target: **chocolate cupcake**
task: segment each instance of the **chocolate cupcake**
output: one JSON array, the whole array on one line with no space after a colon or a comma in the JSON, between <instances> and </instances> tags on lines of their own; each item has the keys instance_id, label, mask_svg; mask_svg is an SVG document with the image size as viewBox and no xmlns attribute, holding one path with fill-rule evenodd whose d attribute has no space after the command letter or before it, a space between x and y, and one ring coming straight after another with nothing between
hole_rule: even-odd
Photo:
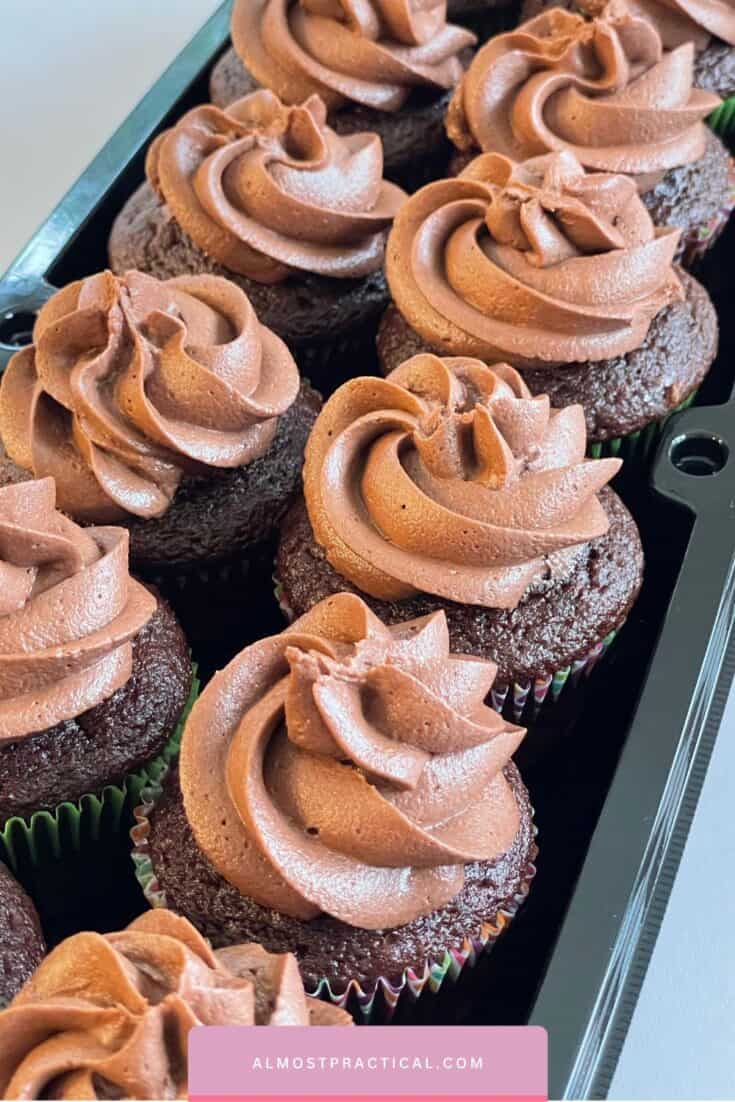
<instances>
[{"instance_id":1,"label":"chocolate cupcake","mask_svg":"<svg viewBox=\"0 0 735 1102\"><path fill-rule=\"evenodd\" d=\"M492 368L469 358L442 359L425 354L408 361L384 380L363 378L347 383L326 403L307 446L304 480L305 503L297 503L286 518L277 557L276 574L283 609L298 616L331 593L346 589L359 593L381 619L392 625L441 610L447 617L452 650L495 662L498 670L492 700L500 710L507 703L518 719L525 706L556 698L569 677L594 663L624 622L641 586L643 555L636 525L620 499L606 485L621 467L619 459L585 460L585 417L579 405L553 410L547 395L533 398L516 371L503 363Z\"/></svg>"},{"instance_id":2,"label":"chocolate cupcake","mask_svg":"<svg viewBox=\"0 0 735 1102\"><path fill-rule=\"evenodd\" d=\"M326 107L316 95L298 107L284 107L271 92L262 91L235 103L225 112L211 106L197 107L155 140L146 159L148 181L130 198L114 224L109 244L110 265L118 274L134 267L162 279L206 272L229 278L247 294L261 323L285 339L305 374L323 389L334 385L347 363L362 362L370 352L376 321L388 298L382 267L388 229L405 196L399 188L383 180L381 142L373 133L339 136L326 125Z\"/></svg>"},{"instance_id":3,"label":"chocolate cupcake","mask_svg":"<svg viewBox=\"0 0 735 1102\"><path fill-rule=\"evenodd\" d=\"M447 23L446 0L368 0L360 5L339 0L325 4L322 0L235 0L231 26L233 46L216 65L211 76L211 100L221 108L261 87L274 91L285 104L297 104L316 94L327 104L331 126L341 135L353 135L368 131L376 133L383 143L386 176L410 190L445 172L451 150L442 124L452 91L462 75L476 40L470 30Z\"/></svg>"},{"instance_id":4,"label":"chocolate cupcake","mask_svg":"<svg viewBox=\"0 0 735 1102\"><path fill-rule=\"evenodd\" d=\"M537 157L519 165L493 153L479 157L457 178L428 185L408 201L395 223L387 252L387 274L395 305L385 314L378 337L379 358L386 374L418 351L477 357L491 364L501 359L520 369L532 394L548 394L555 408L579 402L584 408L592 455L619 453L638 460L645 458L667 415L692 398L716 356L718 333L716 314L707 293L693 277L673 265L681 231L655 228L630 177L593 173L586 176L570 152Z\"/></svg>"},{"instance_id":5,"label":"chocolate cupcake","mask_svg":"<svg viewBox=\"0 0 735 1102\"><path fill-rule=\"evenodd\" d=\"M695 48L694 71L694 87L711 92L725 100L735 96L735 5L732 0L627 0L631 12L651 22L659 33L664 49L672 50L690 41ZM583 15L594 17L604 11L606 0L524 0L521 12L521 22L526 22L552 7L565 8Z\"/></svg>"},{"instance_id":6,"label":"chocolate cupcake","mask_svg":"<svg viewBox=\"0 0 735 1102\"><path fill-rule=\"evenodd\" d=\"M117 834L124 827L143 786L175 750L180 735L179 724L192 691L192 667L184 634L168 605L128 574L128 532L118 527L79 527L55 508L54 480L48 478L0 487L0 766L0 856L11 864L33 862L45 847L35 845L36 837L52 835L55 851L79 849L88 832Z\"/></svg>"},{"instance_id":7,"label":"chocolate cupcake","mask_svg":"<svg viewBox=\"0 0 735 1102\"><path fill-rule=\"evenodd\" d=\"M446 618L440 613L387 629L358 597L343 593L320 603L285 632L248 647L209 683L185 730L180 765L139 812L134 858L149 900L184 915L217 946L255 937L271 952L294 951L307 989L341 1004L360 1005L369 1019L378 1002L392 1010L403 993L426 997L502 931L528 891L536 850L528 795L511 758L524 734L483 703L496 675L494 665L450 654Z\"/></svg>"},{"instance_id":8,"label":"chocolate cupcake","mask_svg":"<svg viewBox=\"0 0 735 1102\"><path fill-rule=\"evenodd\" d=\"M319 396L300 380L296 364L282 340L260 323L243 290L221 277L203 275L160 281L132 270L119 278L108 272L73 283L55 295L39 314L31 346L14 355L0 383L0 433L9 461L0 464L0 481L20 476L20 470L56 479L58 507L81 523L119 523L128 528L133 569L163 588L181 614L191 639L220 626L240 594L246 601L261 563L268 563L273 533L299 485L304 445L320 404Z\"/></svg>"},{"instance_id":9,"label":"chocolate cupcake","mask_svg":"<svg viewBox=\"0 0 735 1102\"><path fill-rule=\"evenodd\" d=\"M723 143L702 121L722 103L716 95L694 87L694 46L690 41L666 51L654 26L626 6L624 0L613 0L591 21L561 8L551 9L510 32L496 37L479 52L454 95L447 117L447 131L462 155L457 166L480 151L498 153L519 161L550 152L571 152L588 172L625 173L633 179L656 225L681 229L678 258L689 267L712 246L727 222L735 202L735 178L732 161Z\"/></svg>"},{"instance_id":10,"label":"chocolate cupcake","mask_svg":"<svg viewBox=\"0 0 735 1102\"><path fill-rule=\"evenodd\" d=\"M0 1095L4 1098L45 1099L160 1099L188 1097L188 1034L195 1026L267 1026L353 1025L350 1016L305 996L294 958L269 954L256 944L238 945L216 953L187 921L167 911L145 914L121 932L104 935L83 932L67 939L52 951L0 1018Z\"/></svg>"},{"instance_id":11,"label":"chocolate cupcake","mask_svg":"<svg viewBox=\"0 0 735 1102\"><path fill-rule=\"evenodd\" d=\"M0 1011L10 1002L40 963L45 953L45 945L39 919L32 901L4 865L0 862Z\"/></svg>"}]
</instances>

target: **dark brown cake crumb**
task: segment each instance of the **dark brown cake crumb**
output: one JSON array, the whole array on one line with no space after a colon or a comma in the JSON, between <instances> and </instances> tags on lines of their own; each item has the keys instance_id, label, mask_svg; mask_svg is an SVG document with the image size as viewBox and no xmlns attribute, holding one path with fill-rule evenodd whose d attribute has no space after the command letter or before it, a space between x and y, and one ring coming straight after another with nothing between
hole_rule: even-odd
<instances>
[{"instance_id":1,"label":"dark brown cake crumb","mask_svg":"<svg viewBox=\"0 0 735 1102\"><path fill-rule=\"evenodd\" d=\"M111 698L74 719L65 721L49 729L0 746L0 827L12 816L28 816L36 810L51 810L64 801L75 801L88 792L99 792L106 784L115 784L158 754L174 732L192 686L192 666L186 639L171 609L161 600L155 613L133 641L133 673L127 682Z\"/></svg>"},{"instance_id":2,"label":"dark brown cake crumb","mask_svg":"<svg viewBox=\"0 0 735 1102\"><path fill-rule=\"evenodd\" d=\"M526 369L521 372L532 394L548 393L553 407L560 408L580 402L585 410L588 437L590 441L603 441L626 435L666 416L692 393L701 383L717 353L718 327L716 312L704 286L680 268L678 272L685 291L685 300L671 305L659 313L652 323L643 346L627 355L604 361L565 365L551 365L535 370ZM394 305L386 311L379 328L377 345L380 363L386 374L418 352L435 351L406 322Z\"/></svg>"},{"instance_id":3,"label":"dark brown cake crumb","mask_svg":"<svg viewBox=\"0 0 735 1102\"><path fill-rule=\"evenodd\" d=\"M45 946L38 916L30 899L4 865L0 864L0 1010L8 1004L39 965L45 954Z\"/></svg>"},{"instance_id":4,"label":"dark brown cake crumb","mask_svg":"<svg viewBox=\"0 0 735 1102\"><path fill-rule=\"evenodd\" d=\"M246 941L258 941L271 952L295 952L308 990L314 988L321 977L328 976L334 990L343 990L352 977L369 989L381 975L397 982L406 966L421 972L425 960L442 958L446 947L460 947L465 936L477 934L483 922L493 919L501 907L511 902L528 880L535 855L534 831L528 794L515 765L511 763L504 770L521 812L521 823L512 848L494 863L476 863L466 866L466 887L447 906L398 928L379 932L354 928L325 915L307 923L278 913L249 900L221 876L197 846L185 814L176 769L167 776L162 794L150 816L151 827L149 845L152 865L169 907L186 916L216 947Z\"/></svg>"},{"instance_id":5,"label":"dark brown cake crumb","mask_svg":"<svg viewBox=\"0 0 735 1102\"><path fill-rule=\"evenodd\" d=\"M447 615L452 650L493 660L498 666L498 684L521 683L560 670L590 653L594 646L624 621L637 597L642 582L644 558L636 523L618 496L607 486L599 497L611 521L607 534L591 542L570 577L540 592L532 592L513 610L499 610L459 604L426 594L398 601L384 601L359 593L381 619L389 625L420 617L442 608ZM322 548L316 543L303 499L299 500L286 517L277 554L276 573L285 605L298 617L322 599L341 591L360 592L329 564Z\"/></svg>"}]
</instances>

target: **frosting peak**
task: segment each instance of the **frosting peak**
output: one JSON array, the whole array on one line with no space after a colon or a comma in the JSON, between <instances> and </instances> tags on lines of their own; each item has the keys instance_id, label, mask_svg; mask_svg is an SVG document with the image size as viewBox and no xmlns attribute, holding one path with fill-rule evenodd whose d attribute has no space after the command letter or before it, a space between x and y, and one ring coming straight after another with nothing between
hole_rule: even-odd
<instances>
[{"instance_id":1,"label":"frosting peak","mask_svg":"<svg viewBox=\"0 0 735 1102\"><path fill-rule=\"evenodd\" d=\"M606 532L609 523L596 494L620 468L618 459L587 460L584 415L580 405L554 412L546 395L533 398L516 371L503 363L492 368L469 358L442 359L426 353L405 362L385 379L360 378L344 384L324 406L308 442L303 487L314 534L334 568L362 591L382 600L400 600L424 591L459 603L513 609L531 587L565 571L578 546Z\"/></svg>"},{"instance_id":2,"label":"frosting peak","mask_svg":"<svg viewBox=\"0 0 735 1102\"><path fill-rule=\"evenodd\" d=\"M20 739L78 716L106 700L129 679L132 671L132 641L157 608L155 598L128 575L128 532L115 528L80 528L56 510L54 481L49 478L0 487L0 743Z\"/></svg>"},{"instance_id":3,"label":"frosting peak","mask_svg":"<svg viewBox=\"0 0 735 1102\"><path fill-rule=\"evenodd\" d=\"M286 103L296 103L317 92L331 110L349 101L389 113L399 110L414 87L426 87L446 92L456 85L463 72L459 54L477 41L474 35L465 29L446 22L446 0L236 0L232 20L232 38L236 51L259 83L275 91Z\"/></svg>"},{"instance_id":4,"label":"frosting peak","mask_svg":"<svg viewBox=\"0 0 735 1102\"><path fill-rule=\"evenodd\" d=\"M660 34L664 48L671 49L691 40L698 51L706 48L713 37L735 46L735 0L627 0L631 11L652 22ZM591 15L596 15L604 8L606 0L576 0L578 8Z\"/></svg>"},{"instance_id":5,"label":"frosting peak","mask_svg":"<svg viewBox=\"0 0 735 1102\"><path fill-rule=\"evenodd\" d=\"M722 102L716 95L693 88L694 45L686 43L664 52L658 32L648 20L630 10L624 0L613 0L591 21L563 9L551 9L510 32L495 37L479 51L457 89L447 116L447 132L458 147L499 153L520 160L552 152L571 151L587 170L631 175L642 193L653 187L667 170L698 160L704 154L706 135L703 119Z\"/></svg>"},{"instance_id":6,"label":"frosting peak","mask_svg":"<svg viewBox=\"0 0 735 1102\"><path fill-rule=\"evenodd\" d=\"M504 358L518 367L605 360L640 347L657 312L684 294L672 265L680 235L678 230L655 228L630 178L585 172L572 154L565 152L538 157L518 165L498 154L481 155L457 178L432 183L411 196L397 218L388 243L386 270L393 299L411 326L431 345L451 354L476 356L489 362Z\"/></svg>"},{"instance_id":7,"label":"frosting peak","mask_svg":"<svg viewBox=\"0 0 735 1102\"><path fill-rule=\"evenodd\" d=\"M512 846L521 818L503 771L525 732L505 721L484 703L497 671L493 663L451 654L445 614L441 613L388 629L357 596L341 594L321 602L282 634L251 645L213 679L194 708L183 737L180 779L186 811L198 844L224 878L259 904L307 921L323 912L351 925L373 930L400 926L447 903L463 888L465 863L496 860Z\"/></svg>"},{"instance_id":8,"label":"frosting peak","mask_svg":"<svg viewBox=\"0 0 735 1102\"><path fill-rule=\"evenodd\" d=\"M185 1099L187 1095L187 1036L196 1025L353 1025L348 1013L306 997L294 956L269 954L255 943L214 951L185 919L165 910L147 912L122 932L111 934L81 933L67 939L50 953L5 1012L0 1013L0 1095L4 1098L45 1099Z\"/></svg>"},{"instance_id":9,"label":"frosting peak","mask_svg":"<svg viewBox=\"0 0 735 1102\"><path fill-rule=\"evenodd\" d=\"M56 480L59 507L81 520L106 522L131 516L152 518L167 511L183 475L245 465L265 452L275 437L278 417L294 402L299 386L298 370L283 341L259 323L246 295L232 282L215 276L190 276L162 282L135 271L118 278L106 272L72 283L52 297L37 316L32 346L14 355L0 383L0 433L7 453L19 466Z\"/></svg>"},{"instance_id":10,"label":"frosting peak","mask_svg":"<svg viewBox=\"0 0 735 1102\"><path fill-rule=\"evenodd\" d=\"M383 179L383 149L378 135L365 133L339 137L326 123L326 106L316 94L297 106L285 106L271 91L261 90L238 101L224 110L210 106L196 107L152 143L146 163L147 174L181 227L204 252L231 271L264 283L278 282L296 270L337 278L359 278L381 268L387 231L406 194L399 188Z\"/></svg>"}]
</instances>

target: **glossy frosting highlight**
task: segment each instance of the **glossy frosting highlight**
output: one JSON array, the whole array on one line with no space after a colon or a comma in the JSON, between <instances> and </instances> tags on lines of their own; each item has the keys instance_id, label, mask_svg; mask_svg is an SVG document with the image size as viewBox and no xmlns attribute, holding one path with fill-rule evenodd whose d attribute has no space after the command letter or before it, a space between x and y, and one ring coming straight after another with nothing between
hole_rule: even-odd
<instances>
[{"instance_id":1,"label":"glossy frosting highlight","mask_svg":"<svg viewBox=\"0 0 735 1102\"><path fill-rule=\"evenodd\" d=\"M608 519L596 495L621 467L619 459L586 460L586 429L581 405L552 411L547 395L533 397L515 370L504 364L489 367L475 360L424 354L405 362L384 380L364 377L344 384L325 405L308 442L303 488L314 534L335 569L365 593L391 602L425 592L460 603L495 608L515 608L530 588L567 573L580 546L608 531Z\"/></svg>"},{"instance_id":2,"label":"glossy frosting highlight","mask_svg":"<svg viewBox=\"0 0 735 1102\"><path fill-rule=\"evenodd\" d=\"M106 700L129 679L132 671L132 641L157 608L154 596L128 575L128 532L118 528L80 528L56 509L54 482L50 478L0 487L0 744L24 738L78 716Z\"/></svg>"},{"instance_id":3,"label":"glossy frosting highlight","mask_svg":"<svg viewBox=\"0 0 735 1102\"><path fill-rule=\"evenodd\" d=\"M308 921L324 913L352 926L375 930L400 926L447 903L462 889L467 862L496 860L512 846L520 824L520 812L503 770L525 734L484 704L497 670L491 662L450 654L447 623L443 612L388 629L357 596L344 593L324 600L279 635L253 644L216 675L195 705L183 737L180 776L185 809L198 844L220 874L246 896L270 909Z\"/></svg>"},{"instance_id":4,"label":"glossy frosting highlight","mask_svg":"<svg viewBox=\"0 0 735 1102\"><path fill-rule=\"evenodd\" d=\"M7 1010L0 1014L0 1097L7 1099L186 1099L188 1090L187 1039L194 1026L241 1025L353 1025L347 1012L306 997L294 956L269 954L257 944L238 945L214 952L187 920L163 909L143 914L125 930L114 934L81 933L69 938L50 953Z\"/></svg>"},{"instance_id":5,"label":"glossy frosting highlight","mask_svg":"<svg viewBox=\"0 0 735 1102\"><path fill-rule=\"evenodd\" d=\"M432 346L449 354L475 356L488 362L507 360L515 366L539 367L602 360L626 354L643 343L652 320L660 310L684 296L672 264L681 231L655 228L629 177L605 174L586 174L571 153L545 155L520 164L493 153L477 157L459 177L430 184L410 197L396 220L388 245L386 271L393 299L410 325Z\"/></svg>"},{"instance_id":6,"label":"glossy frosting highlight","mask_svg":"<svg viewBox=\"0 0 735 1102\"><path fill-rule=\"evenodd\" d=\"M290 407L298 392L300 374L283 340L259 323L247 296L230 281L205 274L160 281L134 271L121 277L105 272L68 285L54 296L38 314L31 346L14 355L0 383L0 432L6 452L15 463L39 477L54 476L59 507L80 520L105 523L133 516L152 518L166 512L184 475L245 465L265 453L275 437L278 417Z\"/></svg>"},{"instance_id":7,"label":"glossy frosting highlight","mask_svg":"<svg viewBox=\"0 0 735 1102\"><path fill-rule=\"evenodd\" d=\"M520 160L551 152L572 152L587 171L632 175L640 191L650 190L669 169L697 161L704 153L707 132L702 120L722 102L717 96L693 87L694 46L690 41L665 52L658 32L648 20L631 11L623 0L614 0L592 21L563 9L550 9L512 31L495 37L477 54L455 94L446 119L449 136L460 149L499 153Z\"/></svg>"},{"instance_id":8,"label":"glossy frosting highlight","mask_svg":"<svg viewBox=\"0 0 735 1102\"><path fill-rule=\"evenodd\" d=\"M204 252L231 271L264 283L279 282L296 270L336 278L359 278L378 270L382 264L387 231L406 194L401 189L383 179L383 149L378 135L365 133L339 137L326 123L326 104L315 94L298 106L284 106L272 92L263 90L243 98L224 110L211 106L196 107L154 141L149 151L146 167L148 177L181 227Z\"/></svg>"},{"instance_id":9,"label":"glossy frosting highlight","mask_svg":"<svg viewBox=\"0 0 735 1102\"><path fill-rule=\"evenodd\" d=\"M402 107L413 88L428 88L443 92L453 89L464 71L459 55L477 41L469 30L447 23L446 0L236 0L232 20L232 43L249 71L261 85L273 90L287 103L295 104L317 93L331 109L351 102L381 111L394 112Z\"/></svg>"}]
</instances>

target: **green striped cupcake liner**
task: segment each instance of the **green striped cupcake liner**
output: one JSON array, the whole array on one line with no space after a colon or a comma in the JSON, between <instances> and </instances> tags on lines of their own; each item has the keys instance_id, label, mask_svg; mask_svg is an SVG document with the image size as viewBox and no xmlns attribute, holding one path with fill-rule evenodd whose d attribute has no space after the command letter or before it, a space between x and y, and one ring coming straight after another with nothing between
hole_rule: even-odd
<instances>
[{"instance_id":1,"label":"green striped cupcake liner","mask_svg":"<svg viewBox=\"0 0 735 1102\"><path fill-rule=\"evenodd\" d=\"M661 437L664 428L670 417L692 405L697 395L697 389L688 398L662 419L654 422L631 434L602 441L588 443L587 454L590 458L617 457L623 459L626 465L643 466L649 462Z\"/></svg>"},{"instance_id":2,"label":"green striped cupcake liner","mask_svg":"<svg viewBox=\"0 0 735 1102\"><path fill-rule=\"evenodd\" d=\"M518 890L475 932L464 937L461 945L446 948L437 958L426 961L422 968L407 967L397 982L381 976L370 989L366 990L357 979L351 980L343 991L334 990L328 977L322 977L307 994L347 1010L363 1024L383 1024L391 1020L400 1006L412 1006L422 997L436 996L442 989L457 983L466 970L475 966L481 958L488 953L505 930L527 897L536 871L537 849L535 843L522 870ZM164 908L168 906L165 891L158 880L149 854L150 815L162 792L165 771L143 789L141 804L135 810L135 825L130 832L133 844L132 855L136 877L146 899L152 908Z\"/></svg>"},{"instance_id":3,"label":"green striped cupcake liner","mask_svg":"<svg viewBox=\"0 0 735 1102\"><path fill-rule=\"evenodd\" d=\"M199 693L199 683L195 664L194 675L190 694L175 731L160 753L138 770L129 774L118 784L105 786L101 792L84 794L76 801L63 802L52 811L44 810L33 813L29 818L15 817L8 820L0 833L0 860L7 864L33 895L33 883L43 884L43 869L50 863L58 863L82 854L91 847L104 846L106 841L119 840L129 828L136 807L145 788L165 774L170 762L178 753L185 723Z\"/></svg>"},{"instance_id":4,"label":"green striped cupcake liner","mask_svg":"<svg viewBox=\"0 0 735 1102\"><path fill-rule=\"evenodd\" d=\"M708 117L707 121L711 129L732 148L735 143L735 95L726 100Z\"/></svg>"}]
</instances>

